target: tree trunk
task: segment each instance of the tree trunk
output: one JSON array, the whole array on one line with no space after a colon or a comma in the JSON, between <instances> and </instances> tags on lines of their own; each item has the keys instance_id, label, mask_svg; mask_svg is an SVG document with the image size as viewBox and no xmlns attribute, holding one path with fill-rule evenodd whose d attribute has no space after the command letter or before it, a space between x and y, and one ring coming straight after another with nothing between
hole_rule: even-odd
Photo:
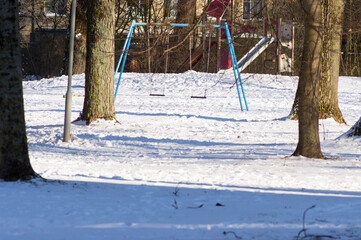
<instances>
[{"instance_id":1,"label":"tree trunk","mask_svg":"<svg viewBox=\"0 0 361 240\"><path fill-rule=\"evenodd\" d=\"M361 116L360 118L353 126L346 134L348 137L361 136Z\"/></svg>"},{"instance_id":2,"label":"tree trunk","mask_svg":"<svg viewBox=\"0 0 361 240\"><path fill-rule=\"evenodd\" d=\"M322 31L322 56L321 63L322 61L321 74L319 88L320 95L319 98L319 119L324 119L332 117L336 121L340 123L346 123L338 106L338 84L341 52L342 34L342 24L344 8L343 0L322 0L322 22L321 20L322 30L320 30L320 35ZM300 90L298 87L293 106L290 115L291 119L299 119L299 104Z\"/></svg>"},{"instance_id":3,"label":"tree trunk","mask_svg":"<svg viewBox=\"0 0 361 240\"><path fill-rule=\"evenodd\" d=\"M196 0L178 0L176 22L180 23L184 23L193 24L196 18ZM192 28L188 28L180 27L181 28L176 28L176 33L178 36L178 42L179 42L183 41L184 37L188 34L191 29ZM184 53L184 49L180 49L182 50L178 50L181 52L182 57ZM186 48L188 47L188 43L183 46L187 46Z\"/></svg>"},{"instance_id":4,"label":"tree trunk","mask_svg":"<svg viewBox=\"0 0 361 240\"><path fill-rule=\"evenodd\" d=\"M81 119L86 121L88 125L95 120L101 118L108 120L115 119L114 98L114 16L115 0L89 0L87 12L87 43L86 70L85 97Z\"/></svg>"},{"instance_id":5,"label":"tree trunk","mask_svg":"<svg viewBox=\"0 0 361 240\"><path fill-rule=\"evenodd\" d=\"M178 10L177 15L176 21L179 23L190 23L190 24L194 22L196 13L196 0L178 0L177 9Z\"/></svg>"},{"instance_id":6,"label":"tree trunk","mask_svg":"<svg viewBox=\"0 0 361 240\"><path fill-rule=\"evenodd\" d=\"M19 29L18 25L19 21L18 1L14 0L3 1L0 11L1 20L0 23L0 137L0 179L12 181L21 179L24 180L37 176L36 175L30 164L28 153L28 149L25 124L22 86L21 63Z\"/></svg>"},{"instance_id":7,"label":"tree trunk","mask_svg":"<svg viewBox=\"0 0 361 240\"><path fill-rule=\"evenodd\" d=\"M305 15L305 33L301 69L298 87L299 91L299 141L296 149L293 155L298 156L300 155L311 158L324 158L320 148L319 133L318 117L319 113L319 83L321 64L322 45L321 30L321 0L304 0L302 2Z\"/></svg>"},{"instance_id":8,"label":"tree trunk","mask_svg":"<svg viewBox=\"0 0 361 240\"><path fill-rule=\"evenodd\" d=\"M323 40L322 69L320 85L320 96L319 103L320 101L319 119L326 119L332 117L336 121L340 123L346 123L338 106L338 85L340 65L342 34L342 26L344 11L344 0L323 0Z\"/></svg>"}]
</instances>

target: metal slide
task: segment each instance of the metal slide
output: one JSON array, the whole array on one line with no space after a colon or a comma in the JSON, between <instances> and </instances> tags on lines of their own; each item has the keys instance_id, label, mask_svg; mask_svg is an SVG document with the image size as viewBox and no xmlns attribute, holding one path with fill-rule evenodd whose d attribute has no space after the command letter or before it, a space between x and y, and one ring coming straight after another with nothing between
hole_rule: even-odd
<instances>
[{"instance_id":1,"label":"metal slide","mask_svg":"<svg viewBox=\"0 0 361 240\"><path fill-rule=\"evenodd\" d=\"M244 56L237 62L238 67L240 72L241 72L252 62L272 43L277 39L274 37L269 37L265 36ZM226 70L229 71L232 69L232 68L228 69Z\"/></svg>"}]
</instances>

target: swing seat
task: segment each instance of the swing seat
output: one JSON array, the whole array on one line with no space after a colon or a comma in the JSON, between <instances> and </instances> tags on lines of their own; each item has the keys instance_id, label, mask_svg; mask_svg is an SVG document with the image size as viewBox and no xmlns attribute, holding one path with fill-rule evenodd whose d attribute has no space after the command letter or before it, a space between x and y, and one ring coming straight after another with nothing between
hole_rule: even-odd
<instances>
[{"instance_id":1,"label":"swing seat","mask_svg":"<svg viewBox=\"0 0 361 240\"><path fill-rule=\"evenodd\" d=\"M165 96L164 92L163 95L161 92L160 94L154 93L153 93L148 94L151 96Z\"/></svg>"}]
</instances>

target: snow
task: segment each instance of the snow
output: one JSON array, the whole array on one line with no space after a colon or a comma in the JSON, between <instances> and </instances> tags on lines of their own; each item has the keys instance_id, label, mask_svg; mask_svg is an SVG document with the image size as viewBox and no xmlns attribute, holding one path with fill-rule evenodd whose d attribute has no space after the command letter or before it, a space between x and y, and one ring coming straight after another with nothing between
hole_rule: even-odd
<instances>
[{"instance_id":1,"label":"snow","mask_svg":"<svg viewBox=\"0 0 361 240\"><path fill-rule=\"evenodd\" d=\"M291 109L297 85L297 77L266 75L242 74L249 111L241 111L232 74L209 74L190 71L182 74L152 74L124 73L121 82L115 104L118 123L114 121L99 121L88 126L81 122L74 122L71 127L71 142L62 143L67 76L24 82L25 113L31 163L34 170L48 181L35 180L28 182L0 182L0 239L87 239L144 239L165 240L172 239L221 240L244 239L270 240L297 239L313 239L324 234L323 239L361 239L361 137L338 138L352 126L361 116L361 78L341 77L339 84L339 104L348 125L341 125L330 119L320 120L320 136L322 151L328 158L324 160L290 157L297 145L298 131L297 121L286 119ZM84 75L74 75L72 85L73 95L84 95ZM72 120L76 119L82 110L83 98L74 96L72 106ZM190 95L203 95L206 88L207 99L191 99ZM165 87L165 97L151 97L148 93L161 93Z\"/></svg>"}]
</instances>

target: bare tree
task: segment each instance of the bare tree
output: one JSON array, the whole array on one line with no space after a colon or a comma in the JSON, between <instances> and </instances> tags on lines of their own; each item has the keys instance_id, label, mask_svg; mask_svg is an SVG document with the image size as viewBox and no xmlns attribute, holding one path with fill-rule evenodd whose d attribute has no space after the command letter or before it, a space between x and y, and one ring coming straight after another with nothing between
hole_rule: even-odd
<instances>
[{"instance_id":1,"label":"bare tree","mask_svg":"<svg viewBox=\"0 0 361 240\"><path fill-rule=\"evenodd\" d=\"M303 10L305 14L304 22L305 26L305 33L301 69L298 86L299 102L299 141L296 149L293 155L297 156L301 155L306 157L315 158L324 158L320 147L318 117L319 117L319 86L321 65L322 43L321 28L322 30L321 0L303 0L302 3Z\"/></svg>"},{"instance_id":2,"label":"bare tree","mask_svg":"<svg viewBox=\"0 0 361 240\"><path fill-rule=\"evenodd\" d=\"M0 137L0 179L9 180L9 181L21 179L25 180L36 176L36 175L30 164L28 153L28 149L25 124L22 85L21 62L19 30L19 21L18 0L3 1L0 11L1 20L0 23Z\"/></svg>"},{"instance_id":3,"label":"bare tree","mask_svg":"<svg viewBox=\"0 0 361 240\"><path fill-rule=\"evenodd\" d=\"M114 12L115 4L115 0L88 0L87 17L87 37L86 70L85 97L81 119L86 121L88 125L95 120L100 118L110 120L115 118L114 97L114 24L115 16Z\"/></svg>"}]
</instances>

